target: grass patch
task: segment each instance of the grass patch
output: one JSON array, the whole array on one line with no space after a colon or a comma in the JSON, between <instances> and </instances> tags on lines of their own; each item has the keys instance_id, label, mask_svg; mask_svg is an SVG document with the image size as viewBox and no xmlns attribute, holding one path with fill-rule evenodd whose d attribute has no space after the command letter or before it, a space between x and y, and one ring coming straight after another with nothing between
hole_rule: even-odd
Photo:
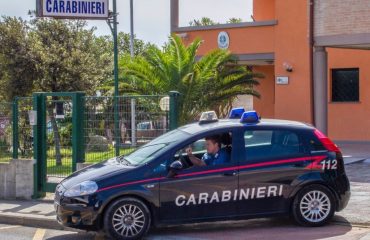
<instances>
[{"instance_id":1,"label":"grass patch","mask_svg":"<svg viewBox=\"0 0 370 240\"><path fill-rule=\"evenodd\" d=\"M12 153L11 153L4 149L0 148L0 162L9 162L12 158Z\"/></svg>"},{"instance_id":2,"label":"grass patch","mask_svg":"<svg viewBox=\"0 0 370 240\"><path fill-rule=\"evenodd\" d=\"M51 176L64 177L69 176L72 172L72 150L69 148L61 148L62 161L62 165L58 166L56 165L55 150L50 148L47 152L47 175ZM93 164L101 162L115 156L115 150L112 148L107 151L103 152L85 152L85 163L89 164ZM121 155L129 154L135 149L121 149L120 151Z\"/></svg>"},{"instance_id":3,"label":"grass patch","mask_svg":"<svg viewBox=\"0 0 370 240\"><path fill-rule=\"evenodd\" d=\"M6 143L6 142L1 139L0 140L0 162L9 162L12 158L12 154L13 153L9 152L9 147Z\"/></svg>"},{"instance_id":4,"label":"grass patch","mask_svg":"<svg viewBox=\"0 0 370 240\"><path fill-rule=\"evenodd\" d=\"M47 174L51 176L61 177L65 177L72 174L72 148L61 148L62 161L62 165L58 166L56 165L55 150L54 148L47 150ZM102 152L85 152L85 163L90 164L95 164L111 158L115 156L115 149L111 147L108 151ZM8 163L12 158L12 154L0 148L0 163ZM135 149L129 149L125 148L120 150L121 155L129 154Z\"/></svg>"}]
</instances>

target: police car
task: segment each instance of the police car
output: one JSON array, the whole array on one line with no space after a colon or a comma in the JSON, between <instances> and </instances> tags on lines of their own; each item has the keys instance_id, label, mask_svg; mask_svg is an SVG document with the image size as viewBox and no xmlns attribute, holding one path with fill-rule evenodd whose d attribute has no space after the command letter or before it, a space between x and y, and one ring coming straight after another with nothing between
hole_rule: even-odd
<instances>
[{"instance_id":1,"label":"police car","mask_svg":"<svg viewBox=\"0 0 370 240\"><path fill-rule=\"evenodd\" d=\"M261 119L256 112L238 108L231 111L228 119L219 120L214 112L203 113L199 122L186 125L163 135L146 144L127 156L117 157L79 171L62 181L57 187L55 197L55 205L58 221L65 226L89 230L104 230L115 239L138 239L145 235L151 226L232 219L242 219L290 215L298 224L306 226L320 226L329 222L335 212L345 208L350 198L350 185L345 172L342 155L339 148L321 132L310 125L294 121Z\"/></svg>"}]
</instances>

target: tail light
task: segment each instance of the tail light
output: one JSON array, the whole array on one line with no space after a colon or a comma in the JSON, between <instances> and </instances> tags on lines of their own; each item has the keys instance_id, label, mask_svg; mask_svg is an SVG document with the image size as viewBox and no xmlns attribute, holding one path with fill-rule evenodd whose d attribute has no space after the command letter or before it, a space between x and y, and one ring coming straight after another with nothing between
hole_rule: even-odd
<instances>
[{"instance_id":1,"label":"tail light","mask_svg":"<svg viewBox=\"0 0 370 240\"><path fill-rule=\"evenodd\" d=\"M315 135L327 150L330 151L334 152L339 153L341 152L338 146L330 140L327 136L317 129L315 129L314 133Z\"/></svg>"}]
</instances>

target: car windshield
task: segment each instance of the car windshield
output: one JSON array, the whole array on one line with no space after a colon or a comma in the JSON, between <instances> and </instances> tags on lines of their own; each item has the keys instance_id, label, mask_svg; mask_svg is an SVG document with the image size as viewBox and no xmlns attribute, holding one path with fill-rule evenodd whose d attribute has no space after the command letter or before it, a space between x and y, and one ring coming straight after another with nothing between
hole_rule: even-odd
<instances>
[{"instance_id":1,"label":"car windshield","mask_svg":"<svg viewBox=\"0 0 370 240\"><path fill-rule=\"evenodd\" d=\"M132 153L128 155L123 157L125 161L129 162L129 164L135 165L139 165L144 164L150 161L154 158L155 154L156 153L168 145L163 143L161 144L149 145L145 145L141 147Z\"/></svg>"},{"instance_id":2,"label":"car windshield","mask_svg":"<svg viewBox=\"0 0 370 240\"><path fill-rule=\"evenodd\" d=\"M150 142L149 141L148 145L151 145L163 143L167 144L176 142L180 140L183 140L188 137L191 136L190 134L180 130L176 129L166 133L154 139Z\"/></svg>"},{"instance_id":3,"label":"car windshield","mask_svg":"<svg viewBox=\"0 0 370 240\"><path fill-rule=\"evenodd\" d=\"M154 139L150 142L143 146L139 148L130 154L117 159L117 161L124 161L131 165L139 165L144 164L150 161L154 158L156 153L170 144L177 142L177 141L186 139L186 138L191 135L187 133L180 130L174 130L160 136L160 137Z\"/></svg>"}]
</instances>

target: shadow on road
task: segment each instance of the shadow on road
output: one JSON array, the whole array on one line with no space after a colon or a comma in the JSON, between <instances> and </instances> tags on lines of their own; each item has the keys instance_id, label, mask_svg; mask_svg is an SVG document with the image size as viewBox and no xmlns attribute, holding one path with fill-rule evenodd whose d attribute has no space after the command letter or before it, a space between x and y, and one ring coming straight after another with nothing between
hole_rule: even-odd
<instances>
[{"instance_id":1,"label":"shadow on road","mask_svg":"<svg viewBox=\"0 0 370 240\"><path fill-rule=\"evenodd\" d=\"M296 225L286 218L274 218L272 219L262 219L239 221L193 224L181 225L157 228L150 231L145 239L150 240L201 240L205 239L218 240L242 240L246 239L250 240L254 239L271 240L284 240L288 239L311 240L340 237L346 234L352 230L350 223L343 218L335 218L340 221L340 224L333 223L323 227L312 228L302 227ZM44 239L53 240L60 240L95 239L108 239L101 235L97 238L95 234L89 233L66 233L59 236L51 236Z\"/></svg>"},{"instance_id":2,"label":"shadow on road","mask_svg":"<svg viewBox=\"0 0 370 240\"><path fill-rule=\"evenodd\" d=\"M332 224L322 227L311 228L298 226L293 223L287 218L275 218L271 219L264 219L240 221L226 222L195 224L161 228L155 229L149 232L147 239L210 239L214 240L221 239L249 239L284 240L289 239L310 240L337 237L344 235L349 232L352 228L351 224L343 218L340 219L341 223L340 225L332 223Z\"/></svg>"}]
</instances>

